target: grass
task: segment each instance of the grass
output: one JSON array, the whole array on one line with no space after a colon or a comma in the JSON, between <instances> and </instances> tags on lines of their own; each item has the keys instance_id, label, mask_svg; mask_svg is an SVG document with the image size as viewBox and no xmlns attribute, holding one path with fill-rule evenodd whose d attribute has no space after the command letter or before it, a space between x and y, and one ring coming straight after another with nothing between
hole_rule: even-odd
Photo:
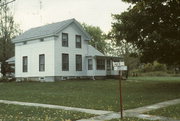
<instances>
[{"instance_id":1,"label":"grass","mask_svg":"<svg viewBox=\"0 0 180 121\"><path fill-rule=\"evenodd\" d=\"M152 76L150 77L130 77L129 80L133 80L144 81L159 81L168 82L175 81L179 82L180 81L180 77L161 77L153 76L155 77Z\"/></svg>"},{"instance_id":2,"label":"grass","mask_svg":"<svg viewBox=\"0 0 180 121\"><path fill-rule=\"evenodd\" d=\"M28 121L62 121L69 120L69 121L85 118L89 118L95 115L89 114L76 112L60 110L55 109L43 108L36 107L20 106L14 105L0 104L0 120L3 121L21 121L19 120Z\"/></svg>"},{"instance_id":3,"label":"grass","mask_svg":"<svg viewBox=\"0 0 180 121\"><path fill-rule=\"evenodd\" d=\"M51 83L29 82L17 83L13 82L9 83L0 83L0 99L9 100L14 100L18 101L31 102L51 104L68 106L85 108L105 110L118 111L119 109L119 97L118 84L118 80L82 80L76 81L72 80L70 81L66 80L66 81ZM130 78L131 81L123 81L123 101L124 109L129 109L139 107L156 103L163 101L169 100L171 99L180 98L180 79L173 77L167 79L163 77L160 79L152 78L147 80L144 76L143 78Z\"/></svg>"},{"instance_id":4,"label":"grass","mask_svg":"<svg viewBox=\"0 0 180 121\"><path fill-rule=\"evenodd\" d=\"M123 120L119 119L113 119L108 121L151 121L146 119L141 119L133 117L124 117ZM158 121L157 119L156 121Z\"/></svg>"},{"instance_id":5,"label":"grass","mask_svg":"<svg viewBox=\"0 0 180 121\"><path fill-rule=\"evenodd\" d=\"M175 104L177 105L170 106L163 108L162 108L148 112L146 113L152 115L157 115L157 114L161 116L170 117L176 119L180 119L180 104Z\"/></svg>"}]
</instances>

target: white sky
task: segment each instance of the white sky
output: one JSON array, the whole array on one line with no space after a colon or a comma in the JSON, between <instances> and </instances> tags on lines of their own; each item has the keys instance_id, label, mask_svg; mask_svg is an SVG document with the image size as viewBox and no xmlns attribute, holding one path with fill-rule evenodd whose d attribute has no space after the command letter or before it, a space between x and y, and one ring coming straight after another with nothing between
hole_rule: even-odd
<instances>
[{"instance_id":1,"label":"white sky","mask_svg":"<svg viewBox=\"0 0 180 121\"><path fill-rule=\"evenodd\" d=\"M41 0L42 2L42 8L40 11L40 0L17 0L13 3L9 4L9 6L12 10L15 18L15 22L19 24L21 29L24 31L27 30L31 28L50 23L57 22L68 19L75 18L77 21L86 23L86 24L95 26L99 26L103 31L107 33L111 29L111 25L112 19L111 14L118 14L124 11L128 8L128 4L123 2L120 0Z\"/></svg>"}]
</instances>

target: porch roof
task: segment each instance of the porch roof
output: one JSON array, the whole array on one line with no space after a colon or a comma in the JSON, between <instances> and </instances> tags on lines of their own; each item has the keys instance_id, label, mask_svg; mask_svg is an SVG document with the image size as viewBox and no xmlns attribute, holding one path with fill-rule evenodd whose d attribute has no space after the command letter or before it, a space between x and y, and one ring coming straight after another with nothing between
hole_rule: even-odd
<instances>
[{"instance_id":1,"label":"porch roof","mask_svg":"<svg viewBox=\"0 0 180 121\"><path fill-rule=\"evenodd\" d=\"M7 60L5 61L9 64L15 64L15 57L12 57Z\"/></svg>"},{"instance_id":2,"label":"porch roof","mask_svg":"<svg viewBox=\"0 0 180 121\"><path fill-rule=\"evenodd\" d=\"M90 57L101 58L115 60L116 61L123 60L123 58L121 57L111 56L101 55L103 56L99 55L96 55L92 56L88 55L85 57Z\"/></svg>"},{"instance_id":3,"label":"porch roof","mask_svg":"<svg viewBox=\"0 0 180 121\"><path fill-rule=\"evenodd\" d=\"M95 58L100 58L113 59L123 60L123 58L122 57L110 56L105 56L107 55L102 56L96 55Z\"/></svg>"}]
</instances>

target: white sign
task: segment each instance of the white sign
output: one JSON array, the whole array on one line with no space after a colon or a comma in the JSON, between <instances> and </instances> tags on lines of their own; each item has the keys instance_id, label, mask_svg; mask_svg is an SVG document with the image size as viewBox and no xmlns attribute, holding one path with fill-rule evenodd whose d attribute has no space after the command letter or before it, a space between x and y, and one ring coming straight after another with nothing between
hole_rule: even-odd
<instances>
[{"instance_id":1,"label":"white sign","mask_svg":"<svg viewBox=\"0 0 180 121\"><path fill-rule=\"evenodd\" d=\"M127 66L116 66L115 68L114 66L114 70L122 70L123 71L127 70Z\"/></svg>"},{"instance_id":2,"label":"white sign","mask_svg":"<svg viewBox=\"0 0 180 121\"><path fill-rule=\"evenodd\" d=\"M113 67L122 66L124 66L124 62L113 62Z\"/></svg>"}]
</instances>

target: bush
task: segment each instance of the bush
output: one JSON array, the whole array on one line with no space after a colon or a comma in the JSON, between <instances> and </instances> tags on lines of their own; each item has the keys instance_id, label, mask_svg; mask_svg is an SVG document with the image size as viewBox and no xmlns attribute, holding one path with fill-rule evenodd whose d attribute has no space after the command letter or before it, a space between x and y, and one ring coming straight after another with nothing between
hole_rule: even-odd
<instances>
[{"instance_id":1,"label":"bush","mask_svg":"<svg viewBox=\"0 0 180 121\"><path fill-rule=\"evenodd\" d=\"M157 71L153 72L149 72L143 73L139 73L139 76L171 76L166 72L160 71Z\"/></svg>"},{"instance_id":2,"label":"bush","mask_svg":"<svg viewBox=\"0 0 180 121\"><path fill-rule=\"evenodd\" d=\"M15 78L5 77L1 77L0 80L0 82L9 82L16 81L16 79Z\"/></svg>"},{"instance_id":3,"label":"bush","mask_svg":"<svg viewBox=\"0 0 180 121\"><path fill-rule=\"evenodd\" d=\"M146 63L148 64L145 64L142 68L141 72L152 72L154 69L153 65L150 63Z\"/></svg>"},{"instance_id":4,"label":"bush","mask_svg":"<svg viewBox=\"0 0 180 121\"><path fill-rule=\"evenodd\" d=\"M0 80L0 82L8 82L8 78L6 77L1 77Z\"/></svg>"},{"instance_id":5,"label":"bush","mask_svg":"<svg viewBox=\"0 0 180 121\"><path fill-rule=\"evenodd\" d=\"M165 64L161 64L156 61L154 61L153 64L154 68L153 66L153 71L162 71L166 72L167 70L167 66Z\"/></svg>"}]
</instances>

